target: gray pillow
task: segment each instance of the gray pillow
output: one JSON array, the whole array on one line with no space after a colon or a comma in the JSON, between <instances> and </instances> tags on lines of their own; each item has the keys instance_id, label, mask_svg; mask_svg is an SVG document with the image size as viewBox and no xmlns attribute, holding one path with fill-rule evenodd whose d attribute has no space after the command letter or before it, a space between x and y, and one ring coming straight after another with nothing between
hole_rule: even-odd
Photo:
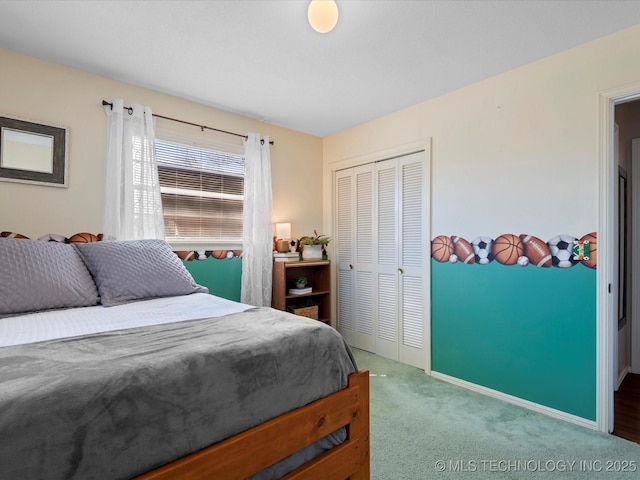
<instances>
[{"instance_id":1,"label":"gray pillow","mask_svg":"<svg viewBox=\"0 0 640 480\"><path fill-rule=\"evenodd\" d=\"M60 243L12 238L0 238L0 316L8 316L58 308L80 307L98 305L98 294L92 278L84 263L72 245Z\"/></svg>"},{"instance_id":2,"label":"gray pillow","mask_svg":"<svg viewBox=\"0 0 640 480\"><path fill-rule=\"evenodd\" d=\"M153 298L185 295L198 292L208 293L208 289L197 285L193 278L177 255L173 252L167 243L161 240L132 240L124 241L81 243L72 244L79 252L92 275L98 288L102 306L112 306L127 303L132 301Z\"/></svg>"}]
</instances>

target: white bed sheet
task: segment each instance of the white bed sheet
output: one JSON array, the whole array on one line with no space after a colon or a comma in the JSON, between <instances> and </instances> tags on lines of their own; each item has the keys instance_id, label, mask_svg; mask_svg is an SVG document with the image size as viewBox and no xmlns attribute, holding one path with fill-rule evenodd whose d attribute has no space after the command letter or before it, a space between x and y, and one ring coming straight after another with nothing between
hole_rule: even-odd
<instances>
[{"instance_id":1,"label":"white bed sheet","mask_svg":"<svg viewBox=\"0 0 640 480\"><path fill-rule=\"evenodd\" d=\"M195 293L189 295L154 299L134 302L128 304L110 307L97 306L49 311L12 317L0 318L0 347L15 345L124 329L212 317L218 317L247 310L253 306L236 302L205 293Z\"/></svg>"}]
</instances>

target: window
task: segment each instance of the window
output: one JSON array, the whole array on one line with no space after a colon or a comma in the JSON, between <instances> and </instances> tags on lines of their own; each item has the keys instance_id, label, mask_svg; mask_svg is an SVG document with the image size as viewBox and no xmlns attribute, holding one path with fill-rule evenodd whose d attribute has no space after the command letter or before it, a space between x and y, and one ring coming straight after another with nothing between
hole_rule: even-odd
<instances>
[{"instance_id":1,"label":"window","mask_svg":"<svg viewBox=\"0 0 640 480\"><path fill-rule=\"evenodd\" d=\"M176 143L156 139L156 151L165 225L165 234L167 241L213 241L233 243L242 243L245 159L242 155L195 146Z\"/></svg>"}]
</instances>

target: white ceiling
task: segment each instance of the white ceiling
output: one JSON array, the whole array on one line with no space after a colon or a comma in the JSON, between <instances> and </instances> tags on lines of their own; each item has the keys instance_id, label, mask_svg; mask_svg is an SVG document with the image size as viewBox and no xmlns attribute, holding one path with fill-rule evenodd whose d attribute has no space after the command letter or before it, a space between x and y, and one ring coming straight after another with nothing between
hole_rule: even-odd
<instances>
[{"instance_id":1,"label":"white ceiling","mask_svg":"<svg viewBox=\"0 0 640 480\"><path fill-rule=\"evenodd\" d=\"M640 0L521 0L430 1L337 0L341 18L331 34L318 34L309 27L306 18L307 0L179 1L58 1L0 0L0 48L16 51L166 93L322 137L353 126L631 26L640 23Z\"/></svg>"}]
</instances>

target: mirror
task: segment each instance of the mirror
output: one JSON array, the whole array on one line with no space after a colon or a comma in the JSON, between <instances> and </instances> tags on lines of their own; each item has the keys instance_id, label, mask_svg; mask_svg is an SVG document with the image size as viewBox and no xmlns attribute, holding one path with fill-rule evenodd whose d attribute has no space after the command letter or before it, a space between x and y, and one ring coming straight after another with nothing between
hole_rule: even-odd
<instances>
[{"instance_id":1,"label":"mirror","mask_svg":"<svg viewBox=\"0 0 640 480\"><path fill-rule=\"evenodd\" d=\"M68 133L66 128L7 117L0 116L0 180L5 181L40 184L63 187L67 187L67 179Z\"/></svg>"},{"instance_id":2,"label":"mirror","mask_svg":"<svg viewBox=\"0 0 640 480\"><path fill-rule=\"evenodd\" d=\"M626 269L627 261L627 174L623 167L619 167L618 192L618 292L618 328L619 330L626 325L627 317L626 313L627 299L627 271Z\"/></svg>"}]
</instances>

